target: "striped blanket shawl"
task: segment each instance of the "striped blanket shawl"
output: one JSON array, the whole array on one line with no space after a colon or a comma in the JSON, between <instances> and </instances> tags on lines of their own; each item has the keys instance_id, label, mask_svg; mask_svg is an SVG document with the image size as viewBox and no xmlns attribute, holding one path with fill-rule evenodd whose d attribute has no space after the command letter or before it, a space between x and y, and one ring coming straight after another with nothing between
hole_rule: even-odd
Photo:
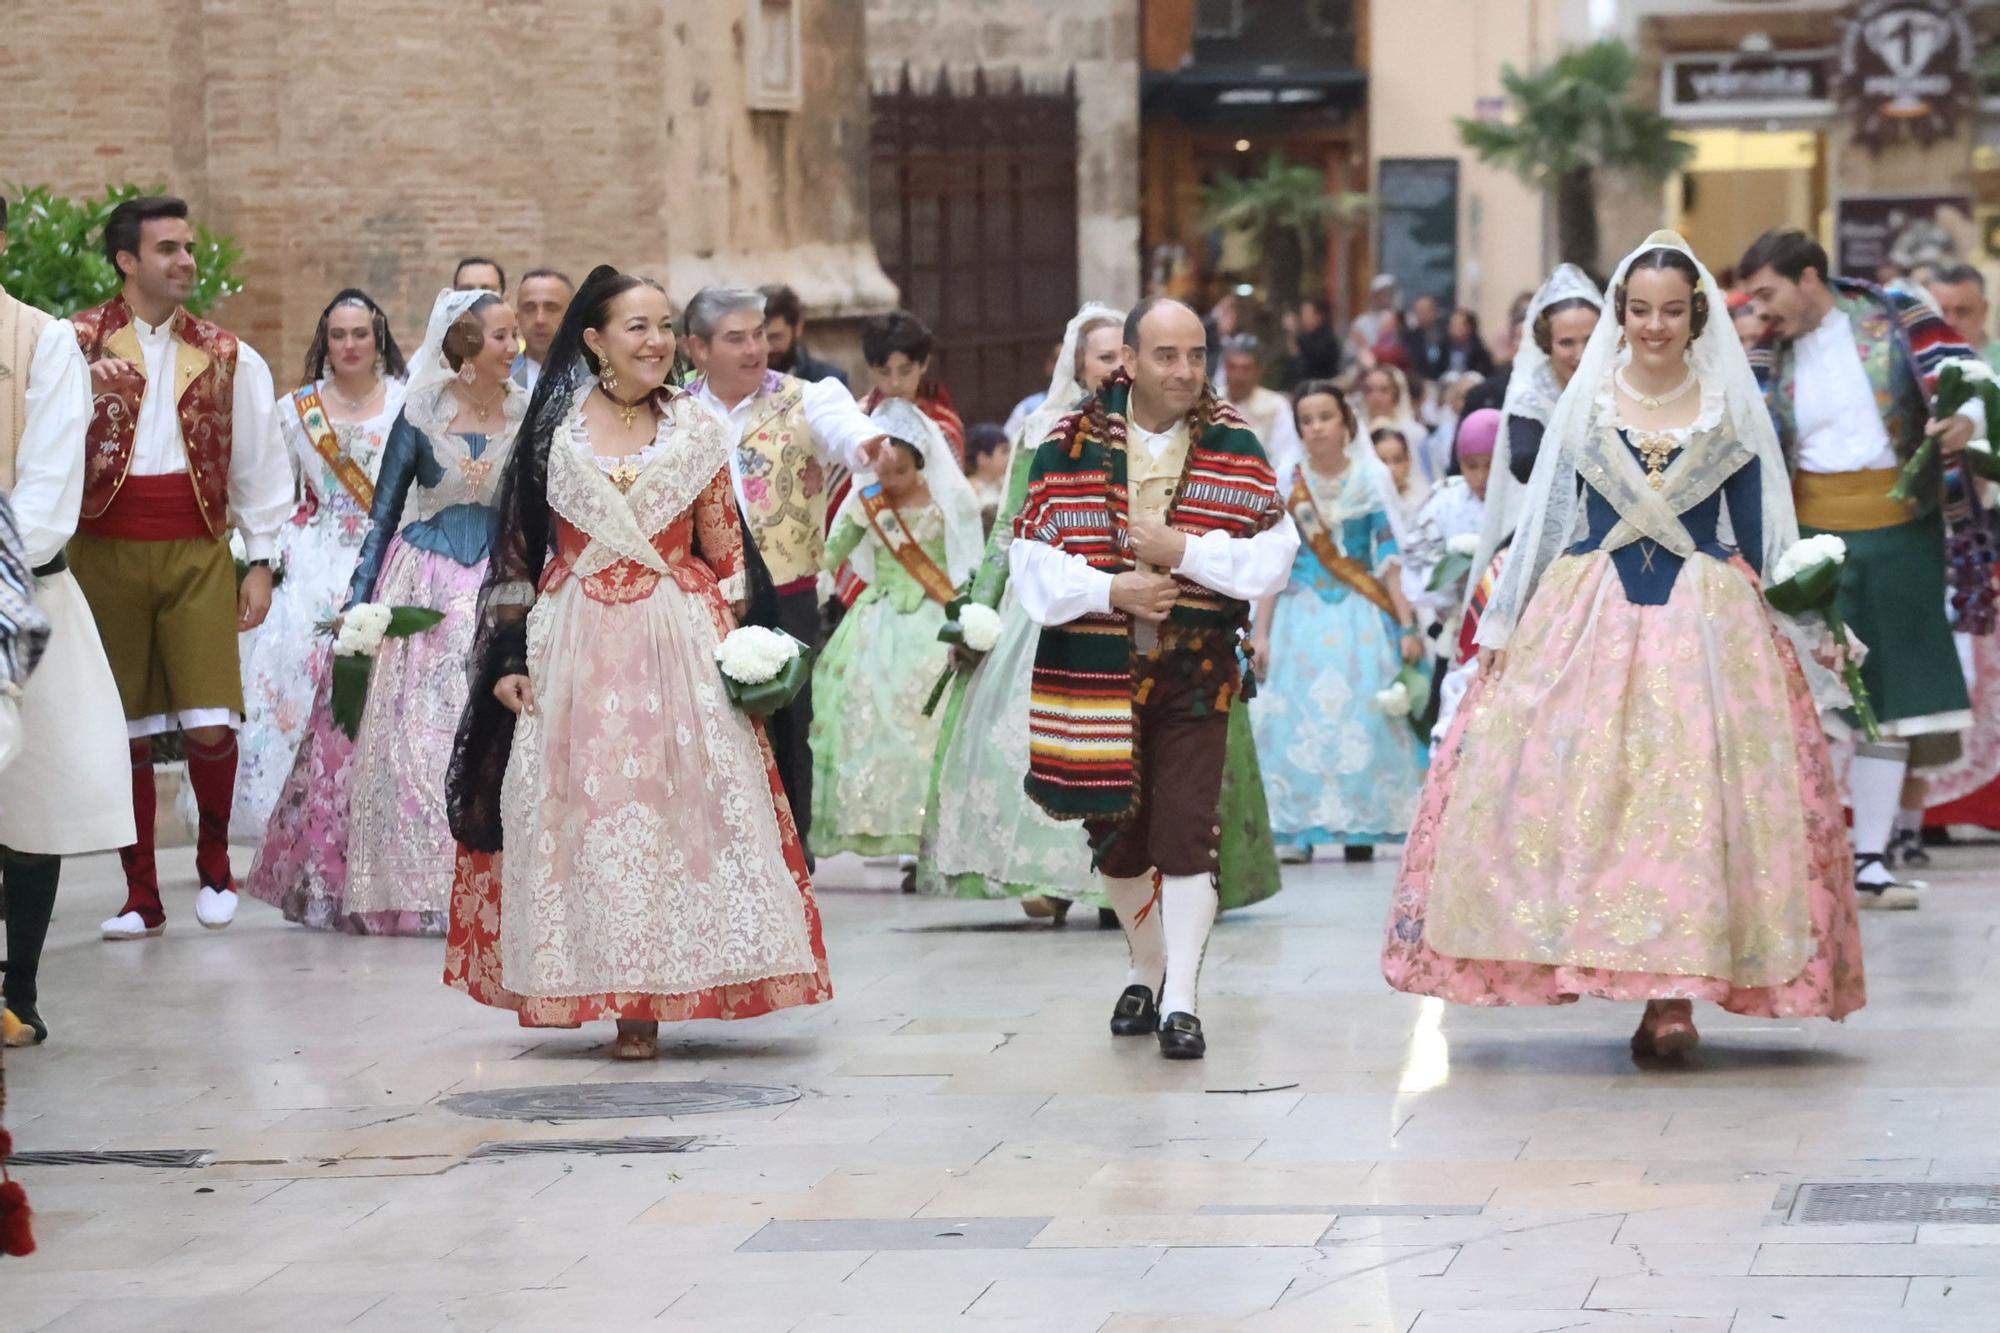
<instances>
[{"instance_id":1,"label":"striped blanket shawl","mask_svg":"<svg viewBox=\"0 0 2000 1333\"><path fill-rule=\"evenodd\" d=\"M1248 617L1248 605L1181 578L1178 599L1151 652L1136 651L1130 616L1116 609L1041 630L1032 679L1028 795L1054 819L1128 819L1138 807L1134 704L1162 671L1200 672L1215 683L1214 707L1226 709L1239 682L1236 640ZM1121 371L1093 398L1059 422L1038 448L1014 534L1083 557L1093 568L1116 574L1134 568L1129 543L1126 441L1130 379ZM1274 525L1282 515L1273 472L1257 438L1235 410L1206 389L1189 418L1190 447L1166 522L1193 537L1214 531L1245 538Z\"/></svg>"}]
</instances>

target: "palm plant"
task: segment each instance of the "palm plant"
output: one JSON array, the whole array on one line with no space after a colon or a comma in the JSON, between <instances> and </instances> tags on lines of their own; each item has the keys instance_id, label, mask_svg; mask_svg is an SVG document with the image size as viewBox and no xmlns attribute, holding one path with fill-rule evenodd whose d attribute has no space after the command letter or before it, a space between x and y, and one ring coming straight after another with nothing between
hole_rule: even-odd
<instances>
[{"instance_id":1,"label":"palm plant","mask_svg":"<svg viewBox=\"0 0 2000 1333\"><path fill-rule=\"evenodd\" d=\"M1218 177L1205 188L1205 228L1244 231L1256 239L1263 288L1281 306L1295 305L1301 294L1307 255L1325 239L1329 230L1353 226L1365 218L1373 200L1363 193L1329 193L1325 174L1316 167L1290 163L1281 152L1273 152L1261 174L1244 178Z\"/></svg>"},{"instance_id":2,"label":"palm plant","mask_svg":"<svg viewBox=\"0 0 2000 1333\"><path fill-rule=\"evenodd\" d=\"M1685 167L1695 150L1673 136L1671 123L1657 111L1633 101L1629 95L1638 64L1624 44L1608 40L1566 52L1546 68L1525 73L1506 66L1501 79L1515 114L1510 122L1490 123L1459 118L1456 123L1462 141L1485 162L1509 169L1533 186L1556 195L1559 259L1598 273L1600 246L1596 183L1601 170L1621 171L1659 182Z\"/></svg>"},{"instance_id":3,"label":"palm plant","mask_svg":"<svg viewBox=\"0 0 2000 1333\"><path fill-rule=\"evenodd\" d=\"M147 190L128 184L108 188L101 197L76 199L56 194L44 186L8 188L7 250L0 254L0 285L18 299L62 318L107 300L123 285L119 273L100 251L103 226L116 204L141 195L164 193L162 188ZM195 314L204 314L224 298L243 289L235 269L241 258L240 245L197 225L195 251L199 276L186 305Z\"/></svg>"}]
</instances>

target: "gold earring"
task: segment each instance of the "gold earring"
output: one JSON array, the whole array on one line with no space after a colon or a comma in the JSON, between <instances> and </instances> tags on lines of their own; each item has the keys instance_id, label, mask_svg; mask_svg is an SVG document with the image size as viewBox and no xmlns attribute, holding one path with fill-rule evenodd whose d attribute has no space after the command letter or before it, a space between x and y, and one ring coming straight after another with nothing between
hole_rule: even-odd
<instances>
[{"instance_id":1,"label":"gold earring","mask_svg":"<svg viewBox=\"0 0 2000 1333\"><path fill-rule=\"evenodd\" d=\"M596 353L599 364L599 378L602 387L607 394L615 394L618 384L618 380L608 358L602 351Z\"/></svg>"},{"instance_id":2,"label":"gold earring","mask_svg":"<svg viewBox=\"0 0 2000 1333\"><path fill-rule=\"evenodd\" d=\"M1618 339L1617 350L1621 352L1626 351L1628 344L1626 335L1622 330Z\"/></svg>"}]
</instances>

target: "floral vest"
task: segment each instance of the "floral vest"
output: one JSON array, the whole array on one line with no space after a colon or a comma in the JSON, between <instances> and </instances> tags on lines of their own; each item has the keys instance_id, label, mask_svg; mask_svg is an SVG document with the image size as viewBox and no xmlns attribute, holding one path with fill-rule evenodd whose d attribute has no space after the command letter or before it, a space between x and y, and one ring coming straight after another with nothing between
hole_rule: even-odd
<instances>
[{"instance_id":1,"label":"floral vest","mask_svg":"<svg viewBox=\"0 0 2000 1333\"><path fill-rule=\"evenodd\" d=\"M35 348L52 317L40 310L21 302L0 288L0 492L11 493L14 485L16 452L26 424L26 400Z\"/></svg>"},{"instance_id":2,"label":"floral vest","mask_svg":"<svg viewBox=\"0 0 2000 1333\"><path fill-rule=\"evenodd\" d=\"M777 588L817 577L824 548L828 501L828 477L819 459L803 406L804 382L777 372L769 372L753 403L736 453L745 515L758 549Z\"/></svg>"},{"instance_id":3,"label":"floral vest","mask_svg":"<svg viewBox=\"0 0 2000 1333\"><path fill-rule=\"evenodd\" d=\"M236 336L183 310L175 311L172 337L177 344L174 388L182 439L195 492L208 531L220 538L228 525L228 480L231 461L234 381L238 356ZM94 385L94 411L87 438L87 456L82 518L101 518L123 485L131 465L137 421L144 392L144 357L133 323L133 312L120 296L72 317L85 358L93 362L109 357L131 361L139 372L110 387Z\"/></svg>"},{"instance_id":4,"label":"floral vest","mask_svg":"<svg viewBox=\"0 0 2000 1333\"><path fill-rule=\"evenodd\" d=\"M1178 598L1152 652L1137 649L1129 616L1116 610L1091 614L1041 631L1032 675L1028 796L1055 819L1127 819L1137 810L1134 704L1165 671L1193 674L1214 686L1213 707L1226 710L1239 682L1236 637L1248 620L1249 605L1181 579ZM1014 527L1016 540L1036 540L1085 559L1094 569L1114 573L1131 569L1126 441L1130 380L1121 370L1083 408L1063 418L1036 451L1026 498ZM1217 530L1239 539L1266 530L1282 517L1273 471L1256 436L1235 410L1206 391L1188 420L1190 442L1165 523L1194 537Z\"/></svg>"}]
</instances>

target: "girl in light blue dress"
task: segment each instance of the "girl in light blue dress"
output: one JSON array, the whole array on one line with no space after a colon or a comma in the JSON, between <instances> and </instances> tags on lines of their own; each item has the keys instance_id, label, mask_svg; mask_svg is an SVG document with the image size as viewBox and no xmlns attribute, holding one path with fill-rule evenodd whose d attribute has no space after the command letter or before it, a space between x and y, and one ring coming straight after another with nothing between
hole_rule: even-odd
<instances>
[{"instance_id":1,"label":"girl in light blue dress","mask_svg":"<svg viewBox=\"0 0 2000 1333\"><path fill-rule=\"evenodd\" d=\"M1399 585L1397 540L1390 520L1396 489L1341 391L1328 381L1310 381L1297 390L1293 402L1305 452L1297 467L1279 478L1279 490L1303 537L1288 586L1257 606L1252 642L1263 680L1250 706L1275 841L1295 859L1309 859L1314 846L1345 844L1350 859L1369 859L1376 844L1401 842L1411 826L1425 768L1425 751L1407 717L1377 696L1389 690L1400 671L1422 655L1414 614Z\"/></svg>"}]
</instances>

